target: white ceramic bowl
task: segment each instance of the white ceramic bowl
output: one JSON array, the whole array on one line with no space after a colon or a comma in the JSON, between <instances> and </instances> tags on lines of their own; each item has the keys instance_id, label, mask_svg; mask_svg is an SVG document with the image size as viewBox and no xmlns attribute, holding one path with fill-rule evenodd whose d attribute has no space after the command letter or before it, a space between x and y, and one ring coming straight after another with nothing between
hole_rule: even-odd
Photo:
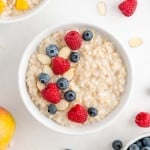
<instances>
[{"instance_id":1,"label":"white ceramic bowl","mask_svg":"<svg viewBox=\"0 0 150 150\"><path fill-rule=\"evenodd\" d=\"M150 133L144 133L144 134L137 136L133 138L127 143L123 149L123 150L127 150L130 145L141 139L145 137L149 137L148 136L150 137Z\"/></svg>"},{"instance_id":2,"label":"white ceramic bowl","mask_svg":"<svg viewBox=\"0 0 150 150\"><path fill-rule=\"evenodd\" d=\"M49 128L58 132L66 134L77 135L81 135L95 132L105 127L113 121L116 117L123 109L127 103L129 99L130 91L131 93L132 78L132 74L131 65L128 57L124 49L118 40L112 35L106 31L97 26L85 24L77 23L79 24L74 23L76 24L63 25L52 27L49 28L40 34L29 44L22 57L19 69L19 88L22 99L25 105L34 118L36 119L44 125ZM99 122L78 127L68 127L62 126L56 123L42 114L34 104L30 98L29 94L28 93L25 81L25 77L27 69L29 59L31 55L36 49L40 42L51 33L56 31L61 28L61 29L65 28L69 28L71 27L83 27L92 28L96 30L103 36L111 40L116 46L118 50L118 52L122 57L126 65L128 74L127 78L127 82L126 86L125 91L121 98L121 101L117 108L106 117L106 118Z\"/></svg>"},{"instance_id":3,"label":"white ceramic bowl","mask_svg":"<svg viewBox=\"0 0 150 150\"><path fill-rule=\"evenodd\" d=\"M42 1L41 1L39 5L38 5L34 8L30 10L29 10L22 14L18 16L10 17L1 17L0 15L0 24L7 24L19 22L27 19L35 15L36 14L46 6L49 1L50 0L44 0Z\"/></svg>"}]
</instances>

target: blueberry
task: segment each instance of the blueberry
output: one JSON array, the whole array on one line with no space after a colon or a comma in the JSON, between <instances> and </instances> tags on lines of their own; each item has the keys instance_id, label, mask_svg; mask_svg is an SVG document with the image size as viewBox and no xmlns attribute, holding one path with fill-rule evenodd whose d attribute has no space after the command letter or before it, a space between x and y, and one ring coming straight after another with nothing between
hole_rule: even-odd
<instances>
[{"instance_id":1,"label":"blueberry","mask_svg":"<svg viewBox=\"0 0 150 150\"><path fill-rule=\"evenodd\" d=\"M73 90L69 90L65 92L64 95L65 100L68 100L66 101L71 102L75 100L76 98L76 94Z\"/></svg>"},{"instance_id":2,"label":"blueberry","mask_svg":"<svg viewBox=\"0 0 150 150\"><path fill-rule=\"evenodd\" d=\"M85 30L82 36L82 37L85 41L89 41L92 40L93 36L93 34L90 30L86 30L86 32Z\"/></svg>"},{"instance_id":3,"label":"blueberry","mask_svg":"<svg viewBox=\"0 0 150 150\"><path fill-rule=\"evenodd\" d=\"M139 146L136 144L132 144L129 148L129 150L140 150Z\"/></svg>"},{"instance_id":4,"label":"blueberry","mask_svg":"<svg viewBox=\"0 0 150 150\"><path fill-rule=\"evenodd\" d=\"M38 78L40 82L45 84L49 82L50 80L50 79L49 75L45 73L41 73L38 77Z\"/></svg>"},{"instance_id":5,"label":"blueberry","mask_svg":"<svg viewBox=\"0 0 150 150\"><path fill-rule=\"evenodd\" d=\"M56 45L52 44L50 45L46 48L46 53L49 57L53 57L57 56L58 52L58 47Z\"/></svg>"},{"instance_id":6,"label":"blueberry","mask_svg":"<svg viewBox=\"0 0 150 150\"><path fill-rule=\"evenodd\" d=\"M116 141L113 141L112 146L114 150L121 150L122 146L123 146L122 141L118 140L114 140Z\"/></svg>"},{"instance_id":7,"label":"blueberry","mask_svg":"<svg viewBox=\"0 0 150 150\"><path fill-rule=\"evenodd\" d=\"M140 148L142 148L143 147L142 142L142 140L141 142L140 140L134 143Z\"/></svg>"},{"instance_id":8,"label":"blueberry","mask_svg":"<svg viewBox=\"0 0 150 150\"><path fill-rule=\"evenodd\" d=\"M70 55L70 60L75 63L76 61L77 63L80 59L80 53L76 52L72 52Z\"/></svg>"},{"instance_id":9,"label":"blueberry","mask_svg":"<svg viewBox=\"0 0 150 150\"><path fill-rule=\"evenodd\" d=\"M57 81L57 87L62 90L64 90L68 88L69 86L69 81L65 78L59 78Z\"/></svg>"},{"instance_id":10,"label":"blueberry","mask_svg":"<svg viewBox=\"0 0 150 150\"><path fill-rule=\"evenodd\" d=\"M140 150L150 150L150 147L146 146L147 147L144 147Z\"/></svg>"},{"instance_id":11,"label":"blueberry","mask_svg":"<svg viewBox=\"0 0 150 150\"><path fill-rule=\"evenodd\" d=\"M48 112L51 114L55 114L57 111L57 109L55 105L54 104L50 104L48 107Z\"/></svg>"},{"instance_id":12,"label":"blueberry","mask_svg":"<svg viewBox=\"0 0 150 150\"><path fill-rule=\"evenodd\" d=\"M98 110L96 108L92 107L91 106L88 110L88 114L92 117L94 117L98 114Z\"/></svg>"},{"instance_id":13,"label":"blueberry","mask_svg":"<svg viewBox=\"0 0 150 150\"><path fill-rule=\"evenodd\" d=\"M142 142L144 146L150 146L150 138L148 137L144 137L146 138L143 138Z\"/></svg>"}]
</instances>

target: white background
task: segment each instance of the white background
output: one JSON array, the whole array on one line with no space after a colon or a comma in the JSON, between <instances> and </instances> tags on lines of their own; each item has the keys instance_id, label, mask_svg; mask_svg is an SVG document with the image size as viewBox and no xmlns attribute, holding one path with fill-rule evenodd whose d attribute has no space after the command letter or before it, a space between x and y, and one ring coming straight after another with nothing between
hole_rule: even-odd
<instances>
[{"instance_id":1,"label":"white background","mask_svg":"<svg viewBox=\"0 0 150 150\"><path fill-rule=\"evenodd\" d=\"M107 14L105 17L99 16L96 8L97 6L98 0L50 0L50 2L45 9L35 16L23 22L9 25L0 25L0 105L5 107L13 113L17 123L17 128L11 149L9 150L62 150L66 148L72 148L72 150L111 150L111 141L117 138L122 139L125 144L130 138L142 133L150 131L150 129L143 129L136 126L134 122L134 118L137 113L141 111L150 111L150 0L139 0L136 13L130 18L125 17L117 10L118 3L122 0L104 0L107 4ZM19 95L17 84L17 78L18 66L22 55L26 47L35 36L49 26L67 22L78 22L80 21L85 21L91 23L95 23L115 35L119 39L120 39L126 50L132 63L134 75L134 84L130 102L127 107L113 123L105 129L94 134L82 136L69 136L57 133L43 126L34 119L25 108ZM128 40L132 37L136 37L139 36L144 40L144 44L140 48L131 49L128 45Z\"/></svg>"}]
</instances>

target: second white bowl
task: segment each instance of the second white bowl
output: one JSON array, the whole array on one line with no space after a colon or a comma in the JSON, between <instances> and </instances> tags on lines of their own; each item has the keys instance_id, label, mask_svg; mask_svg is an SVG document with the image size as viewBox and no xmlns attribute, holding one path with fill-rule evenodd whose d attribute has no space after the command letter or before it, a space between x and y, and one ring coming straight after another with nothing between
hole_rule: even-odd
<instances>
[{"instance_id":1,"label":"second white bowl","mask_svg":"<svg viewBox=\"0 0 150 150\"><path fill-rule=\"evenodd\" d=\"M7 24L19 22L27 19L33 16L39 12L41 11L39 10L41 10L46 6L49 1L50 0L42 0L42 2L39 2L41 3L34 8L25 12L22 14L18 16L10 17L12 16L8 17L1 17L0 15L0 24Z\"/></svg>"},{"instance_id":2,"label":"second white bowl","mask_svg":"<svg viewBox=\"0 0 150 150\"><path fill-rule=\"evenodd\" d=\"M136 142L137 141L145 137L150 137L150 133L146 133L141 135L140 135L133 138L127 143L123 149L123 150L127 150L129 146Z\"/></svg>"}]
</instances>

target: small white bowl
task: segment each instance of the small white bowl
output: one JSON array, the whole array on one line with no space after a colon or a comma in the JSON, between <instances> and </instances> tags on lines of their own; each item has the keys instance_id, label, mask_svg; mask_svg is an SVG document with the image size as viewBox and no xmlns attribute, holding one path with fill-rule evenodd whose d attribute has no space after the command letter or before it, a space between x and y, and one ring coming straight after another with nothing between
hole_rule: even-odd
<instances>
[{"instance_id":1,"label":"small white bowl","mask_svg":"<svg viewBox=\"0 0 150 150\"><path fill-rule=\"evenodd\" d=\"M144 134L137 136L133 138L127 143L123 149L123 150L127 150L130 145L141 139L145 137L149 137L148 136L150 137L150 133L144 133Z\"/></svg>"},{"instance_id":2,"label":"small white bowl","mask_svg":"<svg viewBox=\"0 0 150 150\"><path fill-rule=\"evenodd\" d=\"M31 42L26 49L21 60L20 66L19 69L19 88L22 99L29 112L31 113L34 118L47 127L57 132L66 134L75 135L80 135L92 133L104 128L105 127L113 121L123 109L127 103L129 99L130 91L131 93L132 77L132 71L130 62L128 57L123 47L117 39L112 35L106 31L101 28L97 26L81 23L74 23L76 24L61 25L49 28L40 34L32 41ZM118 50L118 52L122 57L124 61L127 68L128 75L127 77L127 81L125 89L125 91L122 96L121 99L120 103L117 108L106 117L106 118L99 122L97 122L93 124L84 125L79 127L68 127L62 126L56 123L52 120L48 118L40 112L33 102L32 101L28 93L25 81L25 77L28 65L29 58L36 49L40 42L51 33L56 31L59 29L71 28L69 27L81 27L92 28L96 30L103 36L109 39L114 43Z\"/></svg>"},{"instance_id":3,"label":"small white bowl","mask_svg":"<svg viewBox=\"0 0 150 150\"><path fill-rule=\"evenodd\" d=\"M40 2L39 5L38 5L34 8L33 8L30 10L29 10L18 16L10 17L1 17L0 15L0 24L7 24L19 22L27 19L35 15L36 14L46 6L49 1L50 0L44 0Z\"/></svg>"}]
</instances>

